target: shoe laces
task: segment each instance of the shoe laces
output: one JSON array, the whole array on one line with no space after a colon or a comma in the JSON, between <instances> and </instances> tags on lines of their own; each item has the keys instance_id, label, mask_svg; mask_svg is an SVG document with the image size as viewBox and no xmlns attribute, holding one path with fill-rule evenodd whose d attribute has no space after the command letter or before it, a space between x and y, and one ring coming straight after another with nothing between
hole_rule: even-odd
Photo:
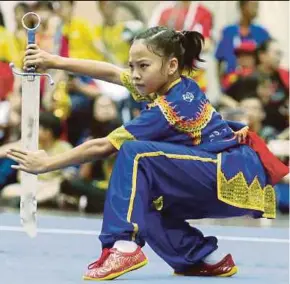
<instances>
[{"instance_id":1,"label":"shoe laces","mask_svg":"<svg viewBox=\"0 0 290 284\"><path fill-rule=\"evenodd\" d=\"M94 262L90 264L89 263L88 269L92 269L100 267L112 252L116 250L113 249L105 248L102 250L102 253L99 259Z\"/></svg>"}]
</instances>

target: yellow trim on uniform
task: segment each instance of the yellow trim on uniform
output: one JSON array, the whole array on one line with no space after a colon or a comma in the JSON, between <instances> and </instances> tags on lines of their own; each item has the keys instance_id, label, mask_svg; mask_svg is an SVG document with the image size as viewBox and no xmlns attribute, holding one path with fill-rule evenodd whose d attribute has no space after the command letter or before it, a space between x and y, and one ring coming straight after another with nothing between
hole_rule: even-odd
<instances>
[{"instance_id":1,"label":"yellow trim on uniform","mask_svg":"<svg viewBox=\"0 0 290 284\"><path fill-rule=\"evenodd\" d=\"M145 96L140 94L133 84L130 72L127 70L123 70L120 75L120 79L124 87L126 87L135 101L140 102L146 101L151 102L152 100L149 96Z\"/></svg>"},{"instance_id":2,"label":"yellow trim on uniform","mask_svg":"<svg viewBox=\"0 0 290 284\"><path fill-rule=\"evenodd\" d=\"M226 203L239 208L243 208L257 210L264 212L263 217L268 218L276 218L276 204L275 189L270 185L266 185L263 189L261 186L257 176L255 177L250 185L248 185L244 175L242 172L237 173L235 176L228 180L223 173L221 167L222 159L222 155L220 152L217 157L217 191L218 199Z\"/></svg>"},{"instance_id":3,"label":"yellow trim on uniform","mask_svg":"<svg viewBox=\"0 0 290 284\"><path fill-rule=\"evenodd\" d=\"M166 158L185 160L196 160L204 162L209 162L217 164L217 195L219 200L235 207L257 210L264 212L263 217L268 218L276 218L276 206L275 193L274 189L271 185L267 185L263 188L262 188L256 176L252 183L248 186L244 175L241 171L231 179L227 180L221 169L221 161L222 153L217 154L217 159L208 158L196 156L175 154L168 154L161 151L156 152L138 153L134 159L132 179L132 189L127 216L127 222L132 223L134 227L134 230L132 236L132 240L135 240L138 229L138 224L131 222L132 215L137 186L138 163L141 158L165 156Z\"/></svg>"},{"instance_id":4,"label":"yellow trim on uniform","mask_svg":"<svg viewBox=\"0 0 290 284\"><path fill-rule=\"evenodd\" d=\"M136 194L136 190L138 166L139 160L142 158L149 157L153 157L164 156L168 158L186 160L200 160L198 161L217 163L216 159L200 157L196 156L185 155L173 154L167 154L161 151L156 151L158 152L150 152L139 154L137 154L134 160L133 168L132 183L132 190L129 205L127 216L127 220L128 222L133 224L134 228L134 230L132 236L132 240L135 240L136 236L138 232L138 225L135 223L131 222L131 218L133 210L134 202Z\"/></svg>"},{"instance_id":5,"label":"yellow trim on uniform","mask_svg":"<svg viewBox=\"0 0 290 284\"><path fill-rule=\"evenodd\" d=\"M131 75L129 70L125 69L125 70L121 72L120 77L120 81L122 82L123 86L127 88L135 101L140 102L153 102L154 100L158 95L159 94L154 94L153 92L151 97L150 95L147 96L140 94L133 84ZM172 88L180 82L181 82L181 77L179 77L179 78L172 82L169 86L166 91L166 93Z\"/></svg>"},{"instance_id":6,"label":"yellow trim on uniform","mask_svg":"<svg viewBox=\"0 0 290 284\"><path fill-rule=\"evenodd\" d=\"M107 137L108 139L115 148L119 150L124 142L127 141L129 141L136 140L136 139L130 132L126 130L124 126L121 126L110 133Z\"/></svg>"},{"instance_id":7,"label":"yellow trim on uniform","mask_svg":"<svg viewBox=\"0 0 290 284\"><path fill-rule=\"evenodd\" d=\"M181 77L179 77L179 78L172 82L167 89L167 91L165 92L167 92L171 89L176 85L181 82Z\"/></svg>"}]
</instances>

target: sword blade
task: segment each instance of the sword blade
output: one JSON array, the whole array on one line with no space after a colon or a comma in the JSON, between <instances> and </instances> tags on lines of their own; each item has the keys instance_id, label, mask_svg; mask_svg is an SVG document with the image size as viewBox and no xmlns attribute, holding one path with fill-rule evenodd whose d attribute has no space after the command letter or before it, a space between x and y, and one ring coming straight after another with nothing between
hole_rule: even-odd
<instances>
[{"instance_id":1,"label":"sword blade","mask_svg":"<svg viewBox=\"0 0 290 284\"><path fill-rule=\"evenodd\" d=\"M40 95L40 77L29 77L25 76L22 79L22 103L21 126L21 141L23 149L29 151L38 151L39 123ZM37 217L36 219L37 207L36 194L38 187L38 179L37 175L21 172L21 190L20 213L21 223L26 233L31 237L35 237L37 233ZM33 81L30 79L33 78Z\"/></svg>"}]
</instances>

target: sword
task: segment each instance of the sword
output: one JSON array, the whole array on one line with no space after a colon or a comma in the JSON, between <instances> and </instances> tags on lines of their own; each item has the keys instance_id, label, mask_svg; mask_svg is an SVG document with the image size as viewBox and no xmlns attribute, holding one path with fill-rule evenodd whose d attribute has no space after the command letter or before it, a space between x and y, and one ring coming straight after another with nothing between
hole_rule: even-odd
<instances>
[{"instance_id":1,"label":"sword","mask_svg":"<svg viewBox=\"0 0 290 284\"><path fill-rule=\"evenodd\" d=\"M21 141L22 149L29 151L38 151L39 122L40 102L40 76L44 76L48 77L51 85L55 84L54 83L50 75L46 74L35 73L35 67L30 67L26 72L22 72L14 68L14 63L9 63L14 75L21 76L22 82L21 120ZM24 230L31 238L37 236L37 206L36 193L38 185L38 176L21 171L20 175L21 185L20 212L20 219ZM30 12L23 16L22 21L22 25L27 31L28 44L35 44L35 33L40 24L40 18L36 13ZM29 16L34 16L37 18L38 22L34 28L28 28L25 23L25 18Z\"/></svg>"}]
</instances>

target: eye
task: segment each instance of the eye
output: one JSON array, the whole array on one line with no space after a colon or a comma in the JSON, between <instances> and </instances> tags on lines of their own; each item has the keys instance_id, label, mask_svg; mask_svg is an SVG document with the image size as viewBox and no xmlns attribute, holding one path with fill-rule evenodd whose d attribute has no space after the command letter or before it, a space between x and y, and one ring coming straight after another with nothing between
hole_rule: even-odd
<instances>
[{"instance_id":1,"label":"eye","mask_svg":"<svg viewBox=\"0 0 290 284\"><path fill-rule=\"evenodd\" d=\"M133 69L133 65L132 64L128 64L130 70L132 71Z\"/></svg>"},{"instance_id":2,"label":"eye","mask_svg":"<svg viewBox=\"0 0 290 284\"><path fill-rule=\"evenodd\" d=\"M141 69L145 69L150 65L143 63L141 63L140 66Z\"/></svg>"}]
</instances>

